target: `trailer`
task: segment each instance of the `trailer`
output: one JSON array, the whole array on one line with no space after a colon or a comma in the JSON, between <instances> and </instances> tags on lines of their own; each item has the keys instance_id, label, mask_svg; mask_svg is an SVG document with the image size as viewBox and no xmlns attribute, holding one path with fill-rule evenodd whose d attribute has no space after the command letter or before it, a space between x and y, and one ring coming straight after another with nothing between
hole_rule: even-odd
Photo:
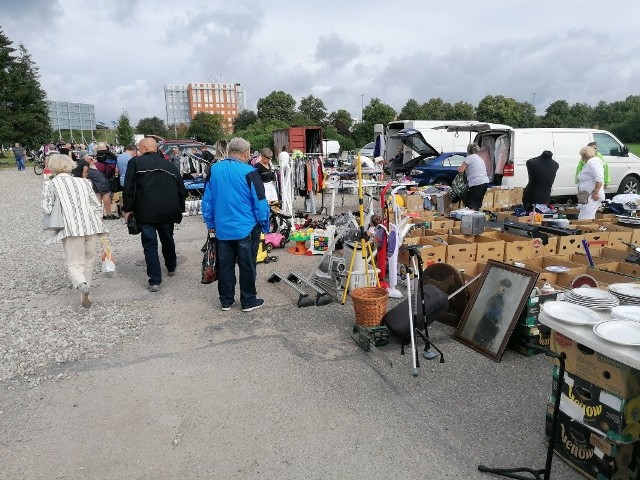
<instances>
[{"instance_id":1,"label":"trailer","mask_svg":"<svg viewBox=\"0 0 640 480\"><path fill-rule=\"evenodd\" d=\"M307 126L305 127L290 127L285 129L275 130L273 133L273 141L276 152L282 151L284 147L291 153L296 150L306 153L322 154L322 144L323 134L322 127L316 126Z\"/></svg>"}]
</instances>

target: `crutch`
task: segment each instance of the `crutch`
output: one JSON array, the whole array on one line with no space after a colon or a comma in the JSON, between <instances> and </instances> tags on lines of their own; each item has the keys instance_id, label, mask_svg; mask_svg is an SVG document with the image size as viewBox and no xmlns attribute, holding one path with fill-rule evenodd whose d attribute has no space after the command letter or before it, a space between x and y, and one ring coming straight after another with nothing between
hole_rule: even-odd
<instances>
[{"instance_id":1,"label":"crutch","mask_svg":"<svg viewBox=\"0 0 640 480\"><path fill-rule=\"evenodd\" d=\"M411 275L408 271L406 273L407 291L408 310L410 331L411 348L412 368L411 372L413 376L418 376L417 357L417 353L415 340L414 325L414 317L412 305L411 290Z\"/></svg>"}]
</instances>

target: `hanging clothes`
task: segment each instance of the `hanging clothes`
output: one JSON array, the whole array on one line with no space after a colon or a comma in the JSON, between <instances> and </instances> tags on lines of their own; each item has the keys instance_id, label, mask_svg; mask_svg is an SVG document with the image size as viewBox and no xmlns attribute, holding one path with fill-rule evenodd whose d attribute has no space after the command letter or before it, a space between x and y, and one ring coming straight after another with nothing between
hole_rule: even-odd
<instances>
[{"instance_id":1,"label":"hanging clothes","mask_svg":"<svg viewBox=\"0 0 640 480\"><path fill-rule=\"evenodd\" d=\"M494 173L499 175L503 175L504 168L509 156L510 141L508 134L503 134L496 139L495 146L495 168Z\"/></svg>"}]
</instances>

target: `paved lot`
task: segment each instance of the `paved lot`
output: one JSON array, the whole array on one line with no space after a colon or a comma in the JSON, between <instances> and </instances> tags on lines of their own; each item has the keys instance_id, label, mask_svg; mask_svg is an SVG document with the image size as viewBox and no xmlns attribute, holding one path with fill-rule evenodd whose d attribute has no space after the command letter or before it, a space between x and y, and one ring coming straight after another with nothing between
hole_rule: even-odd
<instances>
[{"instance_id":1,"label":"paved lot","mask_svg":"<svg viewBox=\"0 0 640 480\"><path fill-rule=\"evenodd\" d=\"M0 384L0 479L96 479L259 478L264 479L389 478L496 478L476 471L478 465L543 467L545 458L544 413L551 382L551 365L541 356L526 358L509 350L498 364L451 339L452 328L435 323L430 334L446 354L446 363L425 362L417 379L411 376L410 356L401 356L398 342L382 349L394 364L393 368L358 348L349 336L354 317L351 303L297 309L295 293L285 285L265 282L273 270L308 272L318 257L296 257L276 249L280 262L259 266L258 289L267 306L254 312L221 312L215 286L199 284L200 250L206 233L199 217L187 217L176 233L179 261L177 276L166 279L159 294L146 292L143 256L138 237L129 237L120 222L111 227L119 274L112 279L98 275L92 311L83 311L65 284L61 245L43 247L39 242L41 179L29 172L0 171L0 231L6 232L15 213L24 219L22 228L1 243L14 245L29 262L37 261L48 283L25 295L14 295L0 303L3 325L20 312L68 312L85 317L89 325L118 311L136 313L146 323L100 355L40 368L33 376L43 380L36 382L14 377ZM6 249L0 255L3 291L31 282ZM582 478L556 458L552 478Z\"/></svg>"}]
</instances>

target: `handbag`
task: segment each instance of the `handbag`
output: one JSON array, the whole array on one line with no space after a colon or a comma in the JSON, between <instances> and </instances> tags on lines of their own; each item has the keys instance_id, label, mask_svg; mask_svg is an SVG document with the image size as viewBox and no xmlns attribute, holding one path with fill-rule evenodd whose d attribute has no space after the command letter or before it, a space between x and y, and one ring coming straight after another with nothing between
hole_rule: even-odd
<instances>
[{"instance_id":1,"label":"handbag","mask_svg":"<svg viewBox=\"0 0 640 480\"><path fill-rule=\"evenodd\" d=\"M577 198L577 203L580 204L587 204L589 199L589 192L583 191L578 191Z\"/></svg>"},{"instance_id":2,"label":"handbag","mask_svg":"<svg viewBox=\"0 0 640 480\"><path fill-rule=\"evenodd\" d=\"M134 212L131 212L127 219L127 223L128 233L131 235L137 235L141 233L141 230L136 220ZM134 187L133 204L135 207L135 199L137 187L137 181L136 177L137 171L137 164L134 164Z\"/></svg>"},{"instance_id":3,"label":"handbag","mask_svg":"<svg viewBox=\"0 0 640 480\"><path fill-rule=\"evenodd\" d=\"M120 182L120 177L118 176L114 176L109 179L109 186L110 190L112 193L116 193L122 191L122 188Z\"/></svg>"},{"instance_id":4,"label":"handbag","mask_svg":"<svg viewBox=\"0 0 640 480\"><path fill-rule=\"evenodd\" d=\"M216 238L211 236L209 232L207 234L207 239L201 251L204 252L201 269L201 284L209 284L214 282L217 280L216 257Z\"/></svg>"},{"instance_id":5,"label":"handbag","mask_svg":"<svg viewBox=\"0 0 640 480\"><path fill-rule=\"evenodd\" d=\"M454 194L458 197L462 198L466 193L468 189L468 183L465 171L457 174L454 178L452 182L451 189Z\"/></svg>"},{"instance_id":6,"label":"handbag","mask_svg":"<svg viewBox=\"0 0 640 480\"><path fill-rule=\"evenodd\" d=\"M49 230L58 231L64 228L64 219L60 200L55 192L54 188L54 199L51 213L43 215L43 230Z\"/></svg>"}]
</instances>

